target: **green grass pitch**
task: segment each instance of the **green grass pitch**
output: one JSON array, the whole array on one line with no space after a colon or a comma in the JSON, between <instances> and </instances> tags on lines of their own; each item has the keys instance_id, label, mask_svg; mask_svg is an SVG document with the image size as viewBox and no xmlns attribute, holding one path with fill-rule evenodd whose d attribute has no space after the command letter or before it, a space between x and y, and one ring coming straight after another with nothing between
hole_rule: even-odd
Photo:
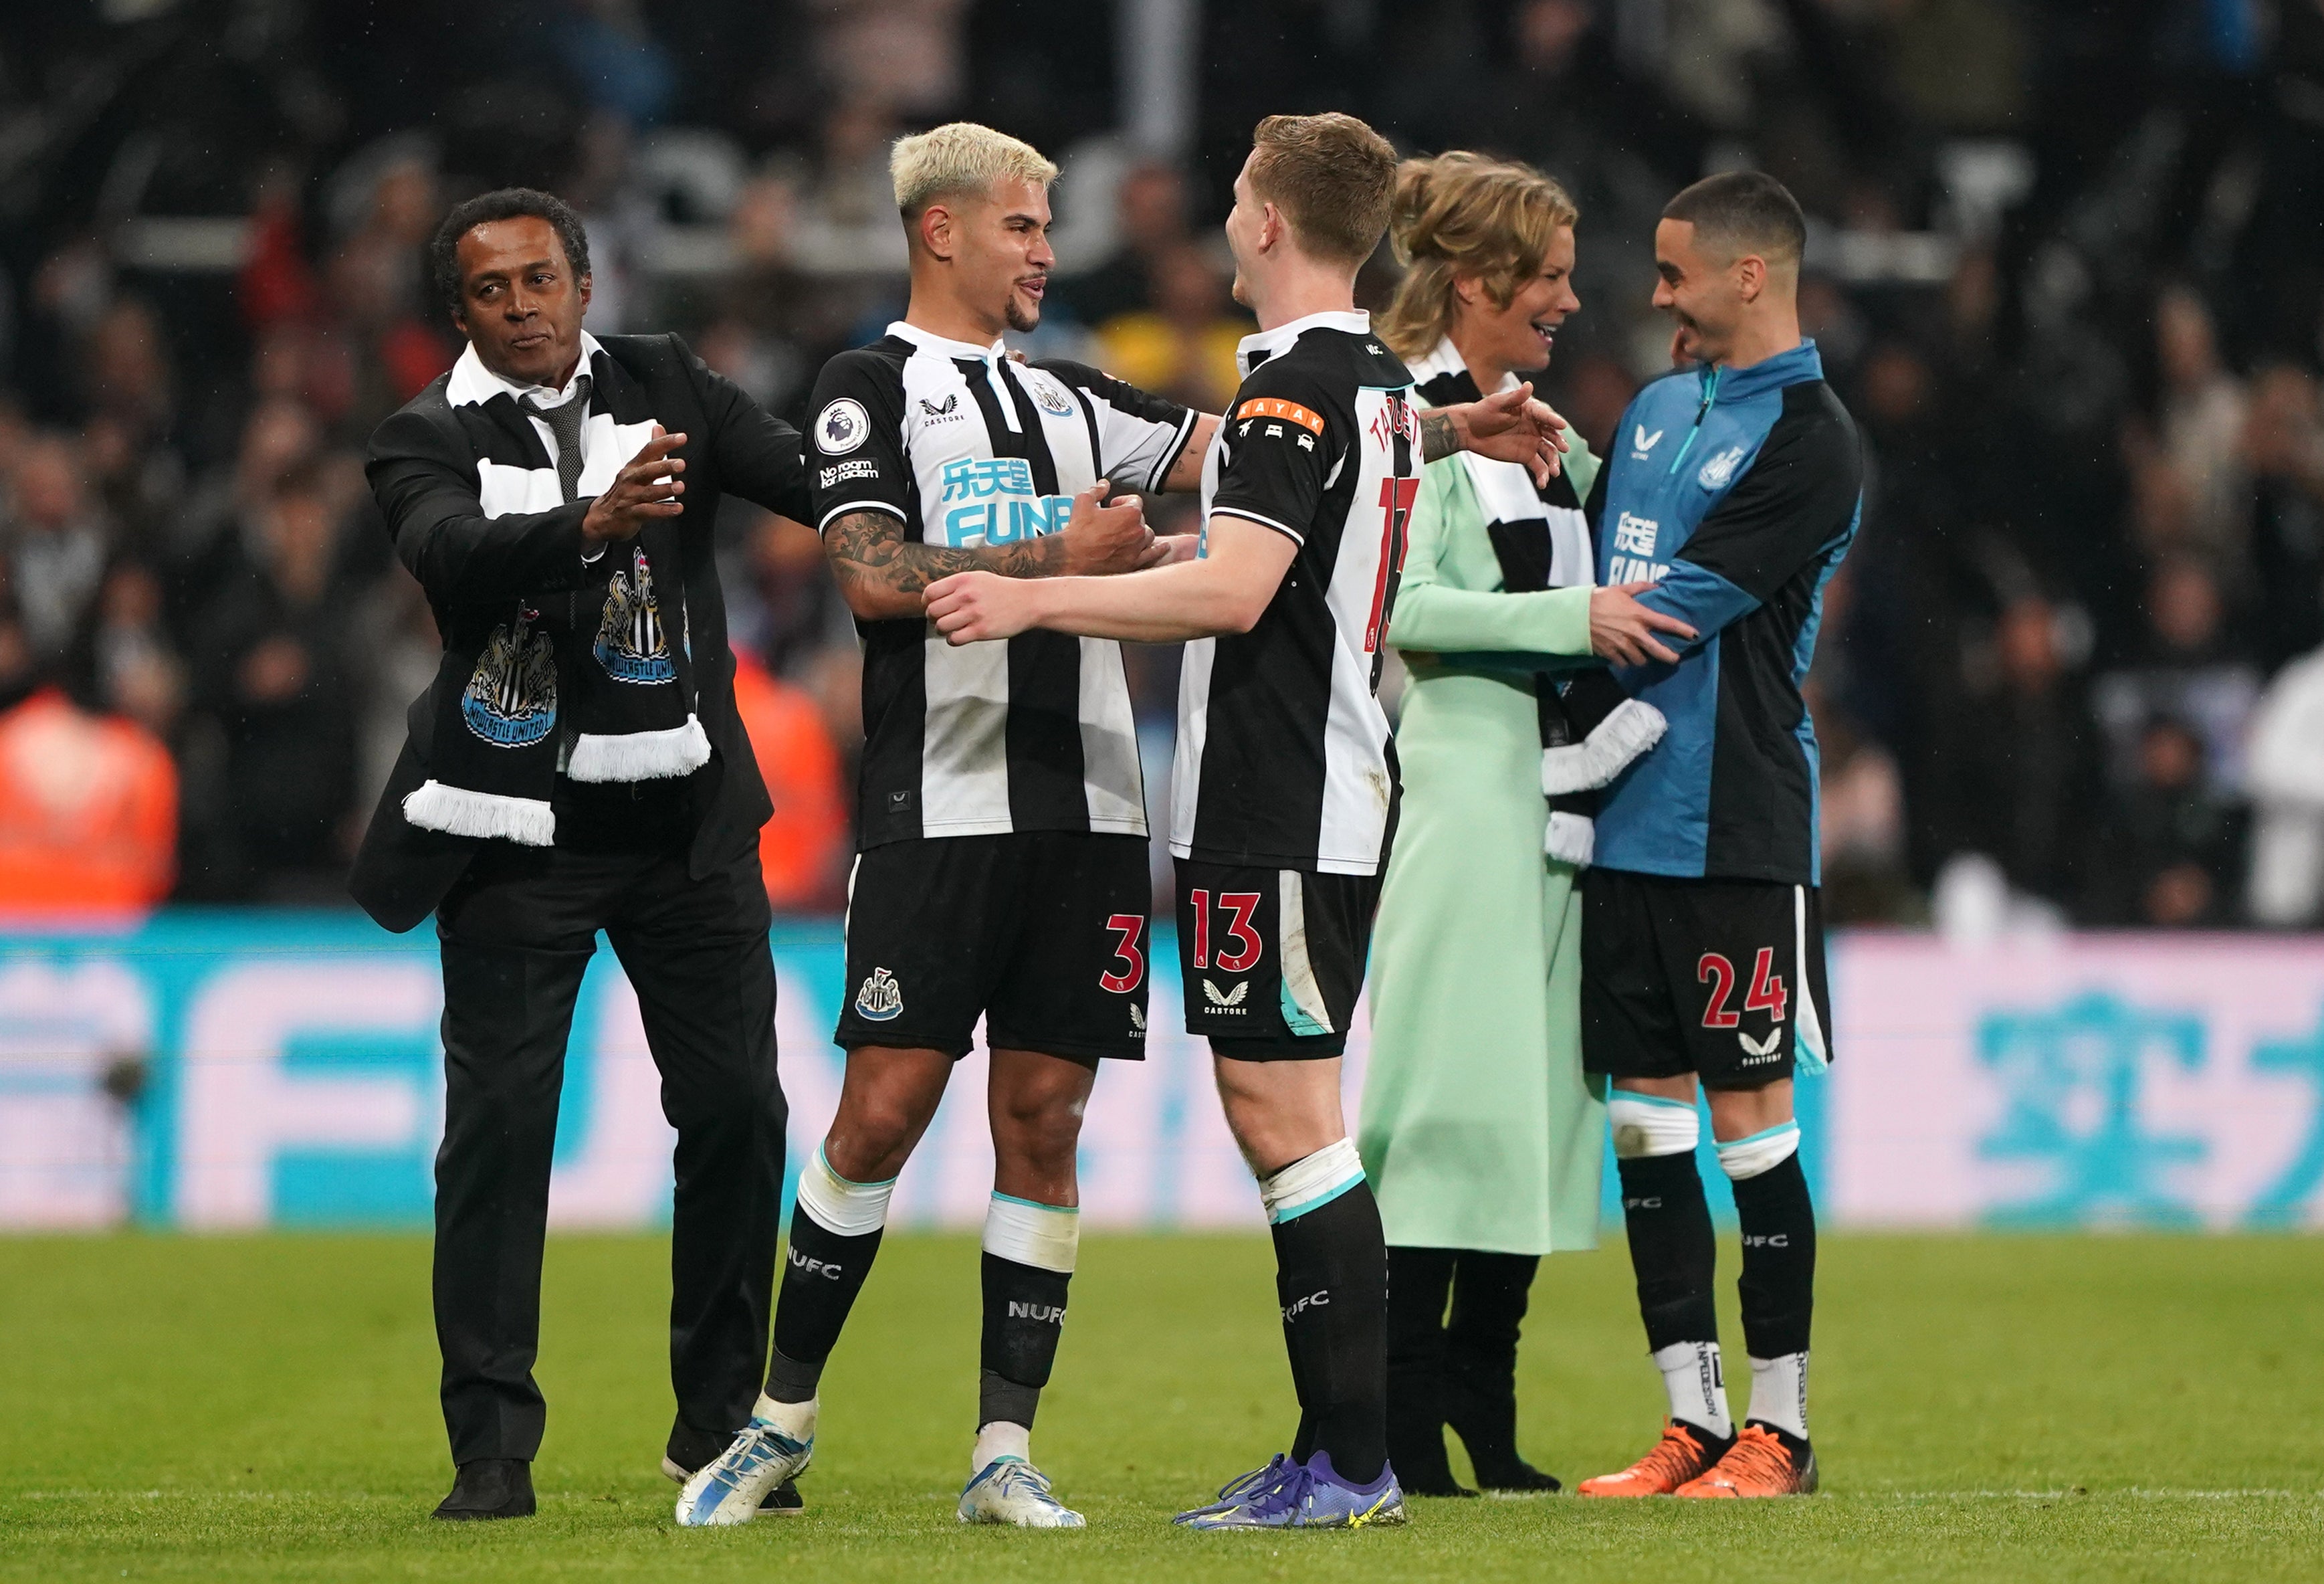
<instances>
[{"instance_id":1,"label":"green grass pitch","mask_svg":"<svg viewBox=\"0 0 2324 1584\"><path fill-rule=\"evenodd\" d=\"M1828 1237L1823 1249L1813 1402L1825 1495L1764 1504L1587 1503L1569 1497L1417 1503L1408 1529L1353 1533L1197 1535L1172 1531L1167 1515L1280 1447L1292 1418L1263 1239L1093 1236L1085 1245L1057 1377L1043 1407L1036 1450L1093 1526L1080 1534L961 1530L953 1520L974 1403L976 1247L969 1237L892 1238L825 1380L822 1441L803 1516L713 1533L678 1533L657 1462L670 1412L663 1360L666 1245L653 1238L559 1237L550 1246L540 1377L551 1402L533 1521L447 1526L426 1516L447 1486L422 1239L390 1236L0 1240L0 1579L1327 1579L1817 1580L1895 1579L2283 1580L2324 1579L2324 1245L2303 1237ZM1568 1481L1621 1465L1646 1447L1659 1414L1618 1238L1605 1252L1545 1261L1524 1346L1522 1446ZM1721 1251L1731 1348L1732 1240Z\"/></svg>"}]
</instances>

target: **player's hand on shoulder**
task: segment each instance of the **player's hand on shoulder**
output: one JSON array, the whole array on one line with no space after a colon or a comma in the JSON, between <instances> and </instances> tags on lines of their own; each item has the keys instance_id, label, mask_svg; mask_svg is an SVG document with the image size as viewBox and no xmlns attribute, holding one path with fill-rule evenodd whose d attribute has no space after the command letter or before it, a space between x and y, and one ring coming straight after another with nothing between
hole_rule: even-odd
<instances>
[{"instance_id":1,"label":"player's hand on shoulder","mask_svg":"<svg viewBox=\"0 0 2324 1584\"><path fill-rule=\"evenodd\" d=\"M1679 618L1640 604L1637 597L1655 586L1646 581L1595 588L1590 599L1590 622L1592 653L1616 664L1628 666L1655 662L1674 665L1682 657L1656 638L1655 634L1668 634L1685 641L1696 637L1696 629Z\"/></svg>"},{"instance_id":2,"label":"player's hand on shoulder","mask_svg":"<svg viewBox=\"0 0 2324 1584\"><path fill-rule=\"evenodd\" d=\"M1104 503L1111 481L1102 479L1075 496L1071 515L1062 533L1065 548L1064 575L1102 575L1138 570L1148 564L1156 538L1143 517L1142 500L1137 496L1124 496L1110 505Z\"/></svg>"},{"instance_id":3,"label":"player's hand on shoulder","mask_svg":"<svg viewBox=\"0 0 2324 1584\"><path fill-rule=\"evenodd\" d=\"M1027 584L985 571L967 571L944 578L929 585L923 595L925 616L953 645L1014 637L1032 625Z\"/></svg>"}]
</instances>

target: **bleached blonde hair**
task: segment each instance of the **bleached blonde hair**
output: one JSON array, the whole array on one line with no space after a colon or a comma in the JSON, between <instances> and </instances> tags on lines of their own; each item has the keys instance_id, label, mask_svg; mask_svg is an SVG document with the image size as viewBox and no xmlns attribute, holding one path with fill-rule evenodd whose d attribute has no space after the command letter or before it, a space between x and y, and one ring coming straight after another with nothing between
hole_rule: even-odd
<instances>
[{"instance_id":1,"label":"bleached blonde hair","mask_svg":"<svg viewBox=\"0 0 2324 1584\"><path fill-rule=\"evenodd\" d=\"M1058 167L1025 142L976 123L954 122L898 141L891 151L890 168L895 200L907 224L912 223L935 199L956 194L986 192L998 181L1012 178L1028 181L1047 189L1058 176Z\"/></svg>"}]
</instances>

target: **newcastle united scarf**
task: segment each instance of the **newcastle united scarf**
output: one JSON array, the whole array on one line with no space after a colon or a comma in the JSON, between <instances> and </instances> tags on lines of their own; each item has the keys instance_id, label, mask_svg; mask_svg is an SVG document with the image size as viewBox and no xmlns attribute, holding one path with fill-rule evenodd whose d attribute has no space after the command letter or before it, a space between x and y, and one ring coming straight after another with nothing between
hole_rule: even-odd
<instances>
[{"instance_id":1,"label":"newcastle united scarf","mask_svg":"<svg viewBox=\"0 0 2324 1584\"><path fill-rule=\"evenodd\" d=\"M627 542L608 546L582 589L453 607L446 649L470 671L465 690L441 694L428 761L432 776L403 801L404 817L417 828L539 847L555 844L554 792L559 773L581 783L631 783L688 775L709 761L709 744L697 718L678 529L658 522ZM484 373L471 349L456 369L447 394L482 447L476 464L484 515L539 511L603 491L650 434L654 421L635 383L589 339L590 370L564 406L534 406ZM553 462L532 419L546 424L558 445Z\"/></svg>"},{"instance_id":2,"label":"newcastle united scarf","mask_svg":"<svg viewBox=\"0 0 2324 1584\"><path fill-rule=\"evenodd\" d=\"M1660 739L1665 725L1659 710L1628 698L1605 670L1591 668L1559 676L1543 672L1534 677L1543 755L1543 790L1548 801L1544 850L1550 857L1585 867L1592 860L1596 792ZM1520 593L1595 583L1594 559L1582 503L1563 471L1537 487L1524 467L1463 452L1457 460L1467 469L1507 592ZM1424 358L1408 366L1428 406L1443 406L1477 400L1481 393L1449 338ZM1518 383L1510 375L1501 388Z\"/></svg>"}]
</instances>

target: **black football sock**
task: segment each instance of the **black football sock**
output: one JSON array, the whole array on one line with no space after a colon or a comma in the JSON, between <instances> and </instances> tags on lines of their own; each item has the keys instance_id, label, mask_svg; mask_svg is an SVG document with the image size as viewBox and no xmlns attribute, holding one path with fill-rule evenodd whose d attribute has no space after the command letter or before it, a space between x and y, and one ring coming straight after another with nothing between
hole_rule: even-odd
<instances>
[{"instance_id":1,"label":"black football sock","mask_svg":"<svg viewBox=\"0 0 2324 1584\"><path fill-rule=\"evenodd\" d=\"M1816 1245L1814 1211L1801 1161L1794 1153L1772 1168L1732 1183L1740 1225L1743 1255L1738 1291L1747 1349L1755 1374L1749 1417L1805 1438L1805 1357L1810 1346Z\"/></svg>"},{"instance_id":2,"label":"black football sock","mask_svg":"<svg viewBox=\"0 0 2324 1584\"><path fill-rule=\"evenodd\" d=\"M1314 1448L1328 1453L1338 1477L1360 1487L1377 1479L1386 1461L1387 1252L1377 1204L1360 1176L1334 1198L1273 1224L1287 1348Z\"/></svg>"},{"instance_id":3,"label":"black football sock","mask_svg":"<svg viewBox=\"0 0 2324 1584\"><path fill-rule=\"evenodd\" d=\"M1388 1249L1388 1456L1407 1494L1453 1495L1460 1489L1450 1468L1443 1433L1446 1419L1444 1394L1445 1309L1455 1266L1456 1252L1448 1249L1391 1246Z\"/></svg>"},{"instance_id":4,"label":"black football sock","mask_svg":"<svg viewBox=\"0 0 2324 1584\"><path fill-rule=\"evenodd\" d=\"M798 1403L813 1400L824 1367L870 1271L883 1235L881 1229L850 1237L836 1233L817 1222L803 1204L794 1209L788 1252L778 1295L766 1395L778 1402Z\"/></svg>"},{"instance_id":5,"label":"black football sock","mask_svg":"<svg viewBox=\"0 0 2324 1584\"><path fill-rule=\"evenodd\" d=\"M1692 1153L1623 1159L1618 1163L1626 1224L1638 1300L1650 1349L1655 1352L1677 1343L1718 1340L1713 1292L1716 1245L1707 1202Z\"/></svg>"},{"instance_id":6,"label":"black football sock","mask_svg":"<svg viewBox=\"0 0 2324 1584\"><path fill-rule=\"evenodd\" d=\"M1671 1394L1673 1415L1724 1438L1732 1432L1725 1404L1713 1292L1716 1248L1712 1225L1692 1152L1623 1158L1618 1163L1627 1231L1641 1313L1649 1347ZM1690 1357L1682 1363L1675 1349L1685 1349Z\"/></svg>"},{"instance_id":7,"label":"black football sock","mask_svg":"<svg viewBox=\"0 0 2324 1584\"><path fill-rule=\"evenodd\" d=\"M1459 1254L1446 1335L1447 1415L1469 1454L1480 1485L1497 1487L1532 1487L1538 1476L1518 1457L1516 1446L1516 1368L1521 1324L1527 1309L1530 1287L1539 1264L1537 1256L1465 1250Z\"/></svg>"},{"instance_id":8,"label":"black football sock","mask_svg":"<svg viewBox=\"0 0 2324 1584\"><path fill-rule=\"evenodd\" d=\"M1043 1269L986 1252L982 1256L982 1316L979 1426L1001 1420L1031 1429L1041 1390L1048 1382L1059 1343L1066 1308L1070 1274Z\"/></svg>"}]
</instances>

